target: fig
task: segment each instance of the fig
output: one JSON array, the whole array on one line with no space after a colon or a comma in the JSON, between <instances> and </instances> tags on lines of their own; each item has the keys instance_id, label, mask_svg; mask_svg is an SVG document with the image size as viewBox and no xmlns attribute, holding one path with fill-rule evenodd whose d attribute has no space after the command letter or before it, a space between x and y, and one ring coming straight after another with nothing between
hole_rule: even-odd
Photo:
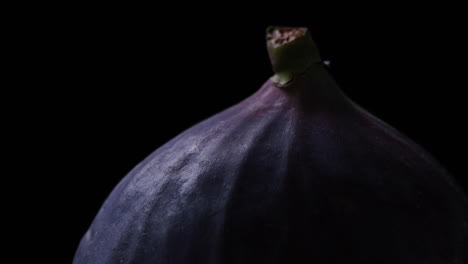
<instances>
[{"instance_id":1,"label":"fig","mask_svg":"<svg viewBox=\"0 0 468 264\"><path fill-rule=\"evenodd\" d=\"M307 28L269 27L267 31L267 48L275 74L255 93L243 101L190 128L159 148L128 173L107 198L92 224L82 239L75 255L74 263L171 263L315 263L405 263L468 263L468 199L463 190L442 166L422 148L392 127L371 114L349 99L339 88L324 64Z\"/></svg>"}]
</instances>

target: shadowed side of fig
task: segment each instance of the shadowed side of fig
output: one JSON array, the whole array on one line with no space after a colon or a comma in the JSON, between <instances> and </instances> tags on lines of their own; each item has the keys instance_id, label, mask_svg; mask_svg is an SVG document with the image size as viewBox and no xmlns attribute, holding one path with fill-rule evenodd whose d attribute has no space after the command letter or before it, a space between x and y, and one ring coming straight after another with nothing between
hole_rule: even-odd
<instances>
[{"instance_id":1,"label":"shadowed side of fig","mask_svg":"<svg viewBox=\"0 0 468 264\"><path fill-rule=\"evenodd\" d=\"M254 94L238 104L190 128L161 147L139 164L117 185L103 205L89 229L82 239L74 259L74 264L91 263L236 263L395 263L410 264L468 263L468 199L450 175L425 151L396 130L358 106L342 93L322 63L316 47L306 28L269 27L267 31L267 46L275 74Z\"/></svg>"}]
</instances>

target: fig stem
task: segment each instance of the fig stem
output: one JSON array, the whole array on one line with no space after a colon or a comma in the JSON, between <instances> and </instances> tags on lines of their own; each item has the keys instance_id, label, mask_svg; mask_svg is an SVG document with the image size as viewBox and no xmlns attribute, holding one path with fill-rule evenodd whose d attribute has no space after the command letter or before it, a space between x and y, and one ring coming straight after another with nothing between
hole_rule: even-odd
<instances>
[{"instance_id":1,"label":"fig stem","mask_svg":"<svg viewBox=\"0 0 468 264\"><path fill-rule=\"evenodd\" d=\"M314 63L320 62L321 60L318 50L307 28L303 27L281 27L271 26L267 28L266 33L267 48L270 59L275 75L271 77L272 81L281 85L287 85L295 76L304 72Z\"/></svg>"}]
</instances>

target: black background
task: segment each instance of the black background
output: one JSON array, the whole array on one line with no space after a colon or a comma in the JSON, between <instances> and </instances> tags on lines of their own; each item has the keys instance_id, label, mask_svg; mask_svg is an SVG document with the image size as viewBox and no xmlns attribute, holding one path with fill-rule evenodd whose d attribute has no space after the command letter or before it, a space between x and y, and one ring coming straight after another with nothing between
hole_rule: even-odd
<instances>
[{"instance_id":1,"label":"black background","mask_svg":"<svg viewBox=\"0 0 468 264\"><path fill-rule=\"evenodd\" d=\"M18 62L29 71L17 79L17 94L26 110L18 119L28 146L20 149L23 165L36 171L27 184L39 191L36 198L34 229L44 231L39 241L49 236L53 242L43 254L50 254L61 263L70 262L79 241L110 191L127 172L148 154L185 129L254 93L272 75L264 42L264 31L267 25L308 26L325 59L331 61L331 70L343 90L355 101L416 141L436 157L464 186L468 185L465 152L467 148L465 121L466 83L465 26L455 7L359 6L311 7L279 7L272 10L255 11L248 8L201 6L193 7L180 3L180 7L131 6L114 4L107 6L62 6L60 12L41 13L34 22L24 25L23 40L17 44L24 52Z\"/></svg>"}]
</instances>

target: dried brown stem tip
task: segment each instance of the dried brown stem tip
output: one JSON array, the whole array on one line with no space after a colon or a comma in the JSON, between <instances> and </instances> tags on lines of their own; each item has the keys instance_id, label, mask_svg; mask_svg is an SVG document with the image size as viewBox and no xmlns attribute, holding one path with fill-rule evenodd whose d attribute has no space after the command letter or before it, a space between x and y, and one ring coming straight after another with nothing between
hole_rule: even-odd
<instances>
[{"instance_id":1,"label":"dried brown stem tip","mask_svg":"<svg viewBox=\"0 0 468 264\"><path fill-rule=\"evenodd\" d=\"M266 37L267 47L271 63L275 74L272 78L273 82L283 85L291 81L295 75L304 73L311 64L321 60L317 49L306 27L268 27L266 31Z\"/></svg>"},{"instance_id":2,"label":"dried brown stem tip","mask_svg":"<svg viewBox=\"0 0 468 264\"><path fill-rule=\"evenodd\" d=\"M266 38L269 44L276 48L286 43L288 43L300 37L304 36L308 29L304 28L300 28L282 27L275 27L269 32L267 34Z\"/></svg>"}]
</instances>

